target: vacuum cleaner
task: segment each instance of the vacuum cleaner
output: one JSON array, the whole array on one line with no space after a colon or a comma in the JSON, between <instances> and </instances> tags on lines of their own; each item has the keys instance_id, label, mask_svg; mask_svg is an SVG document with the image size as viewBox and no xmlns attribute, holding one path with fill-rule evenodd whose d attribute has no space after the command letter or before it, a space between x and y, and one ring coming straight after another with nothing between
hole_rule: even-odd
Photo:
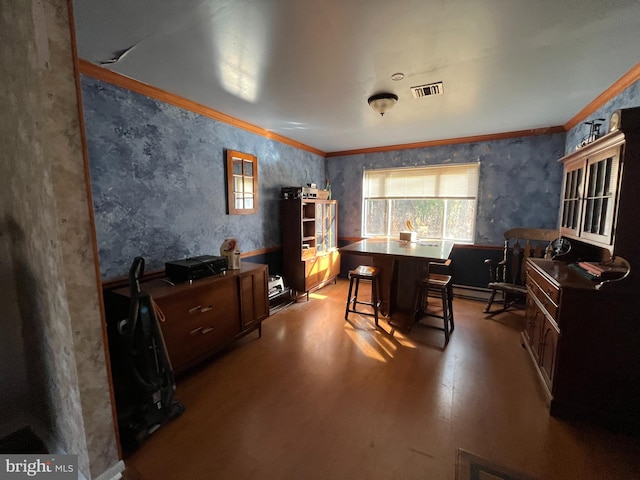
<instances>
[{"instance_id":1,"label":"vacuum cleaner","mask_svg":"<svg viewBox=\"0 0 640 480\"><path fill-rule=\"evenodd\" d=\"M121 444L124 453L130 453L135 450L154 432L164 424L184 412L184 406L173 398L176 386L172 368L152 298L148 293L141 291L139 280L144 272L144 258L136 257L131 266L129 273L130 301L128 318L117 323L117 334L120 362L119 380L116 384L116 398Z\"/></svg>"}]
</instances>

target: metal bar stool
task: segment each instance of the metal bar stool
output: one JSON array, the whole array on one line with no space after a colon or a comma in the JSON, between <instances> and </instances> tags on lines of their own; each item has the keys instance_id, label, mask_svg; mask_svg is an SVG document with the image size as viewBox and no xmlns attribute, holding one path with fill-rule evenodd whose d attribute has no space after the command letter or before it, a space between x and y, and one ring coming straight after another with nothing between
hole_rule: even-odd
<instances>
[{"instance_id":1,"label":"metal bar stool","mask_svg":"<svg viewBox=\"0 0 640 480\"><path fill-rule=\"evenodd\" d=\"M349 312L357 313L361 315L373 316L375 319L375 325L378 326L378 319L380 302L378 294L379 288L379 281L378 277L379 271L378 267L368 266L359 266L349 272L350 283L345 313L345 319L348 319ZM358 295L360 280L371 281L371 302L358 300ZM356 307L358 304L367 305L373 308L373 312L365 312L357 310ZM352 295L354 284L355 282L355 293Z\"/></svg>"},{"instance_id":2,"label":"metal bar stool","mask_svg":"<svg viewBox=\"0 0 640 480\"><path fill-rule=\"evenodd\" d=\"M453 298L452 278L451 275L432 273L429 271L426 276L416 281L416 291L413 311L411 317L411 324L426 316L443 319L443 327L439 327L430 325L424 325L443 331L445 335L445 346L449 343L450 334L455 328L452 302ZM429 295L439 297L442 303L442 315L424 309ZM442 264L436 263L432 265L447 269L452 261L448 260Z\"/></svg>"}]
</instances>

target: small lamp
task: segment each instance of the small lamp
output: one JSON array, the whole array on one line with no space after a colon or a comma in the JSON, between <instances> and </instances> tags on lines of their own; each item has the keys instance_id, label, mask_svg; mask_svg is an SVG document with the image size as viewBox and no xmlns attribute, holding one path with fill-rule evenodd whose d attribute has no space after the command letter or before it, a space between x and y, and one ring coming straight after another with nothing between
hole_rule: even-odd
<instances>
[{"instance_id":1,"label":"small lamp","mask_svg":"<svg viewBox=\"0 0 640 480\"><path fill-rule=\"evenodd\" d=\"M398 96L394 94L390 93L381 93L369 97L368 102L371 107L374 111L378 113L382 116L393 107L398 100Z\"/></svg>"}]
</instances>

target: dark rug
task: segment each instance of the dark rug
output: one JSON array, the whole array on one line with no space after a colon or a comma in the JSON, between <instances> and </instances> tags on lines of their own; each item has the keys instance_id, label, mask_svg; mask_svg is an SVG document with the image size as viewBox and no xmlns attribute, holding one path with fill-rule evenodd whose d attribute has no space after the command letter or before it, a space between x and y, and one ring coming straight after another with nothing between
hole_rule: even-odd
<instances>
[{"instance_id":1,"label":"dark rug","mask_svg":"<svg viewBox=\"0 0 640 480\"><path fill-rule=\"evenodd\" d=\"M462 449L457 449L456 473L455 480L536 480L532 477L512 469L475 455Z\"/></svg>"}]
</instances>

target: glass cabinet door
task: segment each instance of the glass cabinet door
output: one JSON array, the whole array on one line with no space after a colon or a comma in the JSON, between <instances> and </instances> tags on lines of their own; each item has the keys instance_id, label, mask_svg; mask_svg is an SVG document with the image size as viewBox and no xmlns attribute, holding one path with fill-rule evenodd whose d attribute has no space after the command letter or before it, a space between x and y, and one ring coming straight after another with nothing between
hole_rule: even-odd
<instances>
[{"instance_id":1,"label":"glass cabinet door","mask_svg":"<svg viewBox=\"0 0 640 480\"><path fill-rule=\"evenodd\" d=\"M317 253L320 254L325 253L337 248L337 206L335 201L324 202L322 201L316 201L316 215L315 234Z\"/></svg>"},{"instance_id":2,"label":"glass cabinet door","mask_svg":"<svg viewBox=\"0 0 640 480\"><path fill-rule=\"evenodd\" d=\"M560 226L562 234L577 237L579 236L583 197L582 196L585 173L584 161L572 164L567 164L565 168L564 187L561 210L561 222Z\"/></svg>"},{"instance_id":3,"label":"glass cabinet door","mask_svg":"<svg viewBox=\"0 0 640 480\"><path fill-rule=\"evenodd\" d=\"M581 229L581 237L606 244L610 244L612 240L614 224L614 208L616 201L619 165L619 148L613 148L588 159L586 167L586 175L584 198L584 211Z\"/></svg>"}]
</instances>

